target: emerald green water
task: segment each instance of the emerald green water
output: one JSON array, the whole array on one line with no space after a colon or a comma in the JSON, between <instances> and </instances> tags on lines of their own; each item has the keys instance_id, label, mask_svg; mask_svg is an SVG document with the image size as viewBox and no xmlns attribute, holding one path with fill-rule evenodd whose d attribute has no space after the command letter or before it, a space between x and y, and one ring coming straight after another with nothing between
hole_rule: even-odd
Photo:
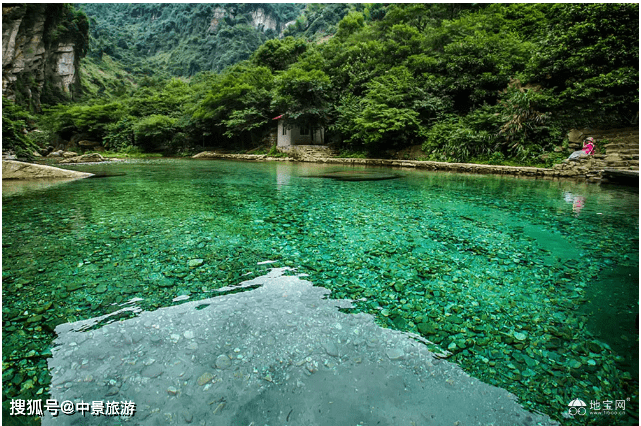
<instances>
[{"instance_id":1,"label":"emerald green water","mask_svg":"<svg viewBox=\"0 0 641 426\"><path fill-rule=\"evenodd\" d=\"M46 361L56 325L118 311L127 303L145 311L211 296L209 290L230 285L264 274L271 267L289 266L309 275L309 280L332 291L331 297L355 299L356 310L372 313L383 326L421 334L436 345L432 347L479 379L515 393L526 408L540 411L564 422L561 413L571 400L628 400L625 416L610 416L605 421L635 424L638 413L638 330L634 325L638 313L639 219L638 190L566 182L397 170L397 180L344 181L311 176L343 171L391 170L296 164L177 160L156 160L117 164L77 166L77 170L125 175L75 181L48 187L16 189L16 184L3 183L3 408L11 398L45 399L49 380ZM572 420L572 424L604 421L594 416ZM112 319L135 315L135 310Z\"/></svg>"}]
</instances>

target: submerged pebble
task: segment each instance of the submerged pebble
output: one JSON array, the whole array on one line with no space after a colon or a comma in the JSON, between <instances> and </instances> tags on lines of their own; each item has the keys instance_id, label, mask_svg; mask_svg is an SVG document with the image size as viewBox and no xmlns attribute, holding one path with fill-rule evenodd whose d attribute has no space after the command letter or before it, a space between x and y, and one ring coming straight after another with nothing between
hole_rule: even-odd
<instances>
[{"instance_id":1,"label":"submerged pebble","mask_svg":"<svg viewBox=\"0 0 641 426\"><path fill-rule=\"evenodd\" d=\"M200 386L202 386L208 383L213 379L214 375L210 372L206 372L199 376L197 380L197 384Z\"/></svg>"},{"instance_id":2,"label":"submerged pebble","mask_svg":"<svg viewBox=\"0 0 641 426\"><path fill-rule=\"evenodd\" d=\"M203 265L204 261L204 259L192 259L188 261L188 266L191 268L195 268L200 266Z\"/></svg>"},{"instance_id":3,"label":"submerged pebble","mask_svg":"<svg viewBox=\"0 0 641 426\"><path fill-rule=\"evenodd\" d=\"M231 365L231 360L227 355L223 354L221 354L216 358L215 365L218 368L222 370L229 368Z\"/></svg>"},{"instance_id":4,"label":"submerged pebble","mask_svg":"<svg viewBox=\"0 0 641 426\"><path fill-rule=\"evenodd\" d=\"M435 350L452 347L452 359L472 374L510 390L534 408L552 412L558 394L581 395L588 388L594 400L627 393L623 368L605 341L612 336L595 336L587 325L590 316L581 310L588 304L590 287L598 283L605 269L638 268L638 232L638 194L598 187L586 189L573 183L522 180L497 177L419 173L388 181L352 182L298 178L295 166L277 174L267 166L222 165L214 180L199 178L209 183L207 196L186 188L181 173L167 172L167 176L135 175L141 185L113 181L109 190L94 185L91 192L76 193L60 187L61 198L35 208L29 196L3 199L7 206L3 211L3 307L3 354L20 361L6 361L15 373L2 385L7 398L38 390L38 385L23 389L29 368L35 368L57 324L108 314L127 306L151 311L172 304L176 296L189 293L192 301L205 297L216 288L237 285L244 275L271 266L258 264L268 258L310 274L310 280L333 291L332 297L358 299L352 311L372 313L383 326L419 333L438 345ZM124 342L134 349L139 342L152 347L162 343L150 326L143 334L124 337ZM578 218L564 198L565 192L587 191L586 206ZM182 349L198 350L194 335L186 332L171 337ZM639 307L604 307L620 320ZM232 360L223 353L210 366L231 371ZM142 377L156 377L163 372L148 365L141 372ZM328 356L339 356L339 345L321 348ZM78 196L91 206L91 216L76 202ZM602 216L591 214L596 206L607 213ZM277 344L270 335L259 344ZM65 226L54 229L44 218ZM371 349L381 342L362 341ZM113 201L108 207L99 202L106 197ZM637 341L632 334L627 344L629 348Z\"/></svg>"}]
</instances>

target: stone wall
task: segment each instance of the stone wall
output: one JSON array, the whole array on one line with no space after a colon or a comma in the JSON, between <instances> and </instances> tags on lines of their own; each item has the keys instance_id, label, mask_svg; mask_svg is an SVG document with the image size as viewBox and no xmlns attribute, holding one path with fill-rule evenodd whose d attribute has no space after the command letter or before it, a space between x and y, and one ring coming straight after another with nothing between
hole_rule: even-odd
<instances>
[{"instance_id":1,"label":"stone wall","mask_svg":"<svg viewBox=\"0 0 641 426\"><path fill-rule=\"evenodd\" d=\"M626 128L610 129L604 130L595 128L573 129L568 133L568 153L582 149L583 141L588 137L593 137L597 144L596 154L602 153L605 154L605 145L616 142L620 143L633 144L639 145L639 131L638 127L628 127Z\"/></svg>"},{"instance_id":2,"label":"stone wall","mask_svg":"<svg viewBox=\"0 0 641 426\"><path fill-rule=\"evenodd\" d=\"M298 161L306 161L310 162L323 161L323 159L334 157L335 155L334 151L327 146L321 145L291 145L293 146L278 147L279 152L285 152Z\"/></svg>"},{"instance_id":3,"label":"stone wall","mask_svg":"<svg viewBox=\"0 0 641 426\"><path fill-rule=\"evenodd\" d=\"M554 176L565 177L584 178L591 182L597 182L603 179L603 170L618 170L639 171L639 132L638 127L625 128L604 130L596 129L574 129L568 133L568 154L582 149L584 138L591 137L595 138L597 149L593 156L580 158L575 160L565 160L561 163L553 166Z\"/></svg>"}]
</instances>

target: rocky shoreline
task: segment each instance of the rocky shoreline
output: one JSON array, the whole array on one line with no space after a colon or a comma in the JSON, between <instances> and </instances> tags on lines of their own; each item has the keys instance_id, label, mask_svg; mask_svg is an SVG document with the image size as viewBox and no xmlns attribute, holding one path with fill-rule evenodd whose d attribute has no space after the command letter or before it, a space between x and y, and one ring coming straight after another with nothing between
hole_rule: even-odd
<instances>
[{"instance_id":1,"label":"rocky shoreline","mask_svg":"<svg viewBox=\"0 0 641 426\"><path fill-rule=\"evenodd\" d=\"M196 159L225 159L247 161L313 162L318 163L348 165L358 165L416 169L462 173L505 175L538 178L562 178L584 180L590 183L597 183L608 180L608 173L603 169L595 168L594 159L590 157L577 159L572 161L566 160L562 163L549 168L477 164L471 163L454 163L429 161L389 159L351 158L323 157L275 157L264 154L227 154L205 151L190 157ZM61 169L54 167L16 161L3 160L3 179L69 178L80 178L92 176L90 174ZM89 154L82 156L78 156L64 159L59 163L75 163L100 162L107 161L98 154ZM633 170L628 173L639 173Z\"/></svg>"},{"instance_id":2,"label":"rocky shoreline","mask_svg":"<svg viewBox=\"0 0 641 426\"><path fill-rule=\"evenodd\" d=\"M328 157L320 158L316 157L311 158L273 157L267 155L245 154L220 154L215 152L207 151L191 157L197 159L224 159L257 161L315 162L319 163L353 165L362 165L409 168L464 173L488 174L522 176L540 178L568 178L585 179L589 182L599 182L601 178L601 172L592 170L588 168L581 169L583 162L583 158L566 168L544 168L462 163L453 163L429 161L386 159L352 158L344 158Z\"/></svg>"}]
</instances>

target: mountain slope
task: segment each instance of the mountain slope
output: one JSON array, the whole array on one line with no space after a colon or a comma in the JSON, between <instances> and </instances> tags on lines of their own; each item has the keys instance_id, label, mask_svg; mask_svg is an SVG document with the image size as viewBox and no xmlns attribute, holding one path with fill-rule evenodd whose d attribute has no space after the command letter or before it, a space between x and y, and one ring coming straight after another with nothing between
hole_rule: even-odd
<instances>
[{"instance_id":1,"label":"mountain slope","mask_svg":"<svg viewBox=\"0 0 641 426\"><path fill-rule=\"evenodd\" d=\"M290 22L294 21L305 6L300 4L197 4L172 3L168 4L82 4L78 5L90 18L91 37L89 56L100 59L105 53L122 64L127 71L139 75L164 77L175 76L190 76L202 71L220 71L228 66L249 58L254 51L268 39L278 37Z\"/></svg>"}]
</instances>

